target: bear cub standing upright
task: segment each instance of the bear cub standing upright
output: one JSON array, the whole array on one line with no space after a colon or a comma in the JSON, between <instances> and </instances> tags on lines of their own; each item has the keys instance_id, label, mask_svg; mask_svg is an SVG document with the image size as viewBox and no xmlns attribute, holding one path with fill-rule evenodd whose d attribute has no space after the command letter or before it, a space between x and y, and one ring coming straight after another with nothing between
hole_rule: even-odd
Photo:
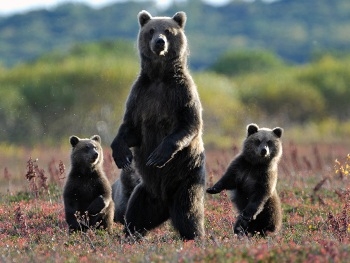
<instances>
[{"instance_id":1,"label":"bear cub standing upright","mask_svg":"<svg viewBox=\"0 0 350 263\"><path fill-rule=\"evenodd\" d=\"M111 186L103 170L103 155L100 136L95 135L88 139L81 139L76 136L70 136L70 142L72 147L71 158L71 169L69 173L67 181L64 188L63 195L66 221L69 227L69 232L78 231L78 230L85 231L90 227L106 228L110 232L113 224L114 208L114 203L112 200L112 191ZM76 214L77 212L82 216L88 216L82 222L78 222Z\"/></svg>"},{"instance_id":2,"label":"bear cub standing upright","mask_svg":"<svg viewBox=\"0 0 350 263\"><path fill-rule=\"evenodd\" d=\"M250 234L259 234L264 236L269 232L273 232L277 231L281 228L282 218L281 204L276 188L278 173L278 163L282 154L282 148L281 137L284 129L277 127L272 130L267 128L260 128L255 124L251 124L247 126L247 137L244 142L242 152L232 161L224 175L214 186L207 189L207 193L214 194L221 192L223 190L231 190L231 199L240 214L234 228L234 232L239 235Z\"/></svg>"},{"instance_id":3,"label":"bear cub standing upright","mask_svg":"<svg viewBox=\"0 0 350 263\"><path fill-rule=\"evenodd\" d=\"M112 186L115 191L115 198L123 198L118 203L116 220L125 222L125 233L137 236L142 235L171 218L173 225L183 239L192 239L204 236L204 220L205 164L204 148L202 140L202 108L196 86L188 70L187 61L188 52L187 41L184 31L187 15L183 12L178 12L172 17L153 17L146 11L141 11L138 16L140 29L138 37L138 45L141 63L141 71L131 90L127 102L123 121L114 140L111 145L114 160L117 166L123 169L122 177ZM130 171L130 164L134 169L134 173ZM130 186L134 188L131 194L129 190Z\"/></svg>"}]
</instances>

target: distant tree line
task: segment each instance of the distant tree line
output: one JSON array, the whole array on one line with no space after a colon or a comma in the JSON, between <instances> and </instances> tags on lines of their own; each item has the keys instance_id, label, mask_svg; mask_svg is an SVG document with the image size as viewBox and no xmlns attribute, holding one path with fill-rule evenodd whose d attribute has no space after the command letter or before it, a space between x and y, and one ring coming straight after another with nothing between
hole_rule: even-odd
<instances>
[{"instance_id":1,"label":"distant tree line","mask_svg":"<svg viewBox=\"0 0 350 263\"><path fill-rule=\"evenodd\" d=\"M140 10L147 9L154 15L165 15L172 16L176 11L183 10L189 15L186 30L190 43L191 53L190 61L191 67L198 70L205 69L214 64L219 56L228 51L247 49L251 50L263 49L277 54L286 61L294 63L301 63L309 61L313 56L324 52L341 54L350 50L350 1L346 0L331 1L327 0L308 1L300 0L283 0L267 3L260 0L254 1L233 0L224 6L211 6L200 1L173 1L173 5L166 10L158 10L154 1L144 2L129 1L116 3L101 9L94 9L82 4L63 4L52 10L41 10L0 18L0 62L4 66L12 66L20 62L32 60L44 53L54 50L67 50L77 43L105 40L126 39L135 43L138 27L136 16Z\"/></svg>"}]
</instances>

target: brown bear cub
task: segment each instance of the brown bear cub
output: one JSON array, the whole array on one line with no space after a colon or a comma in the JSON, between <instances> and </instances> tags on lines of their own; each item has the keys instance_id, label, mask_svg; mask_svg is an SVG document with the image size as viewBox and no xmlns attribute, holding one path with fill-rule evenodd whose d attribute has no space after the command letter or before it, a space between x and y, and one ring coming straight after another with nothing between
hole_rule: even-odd
<instances>
[{"instance_id":1,"label":"brown bear cub","mask_svg":"<svg viewBox=\"0 0 350 263\"><path fill-rule=\"evenodd\" d=\"M134 169L128 168L130 169L123 169L120 175L120 178L115 181L112 186L112 198L115 204L114 222L125 223L125 214L128 202L131 195L136 185L140 183L140 177Z\"/></svg>"},{"instance_id":2,"label":"brown bear cub","mask_svg":"<svg viewBox=\"0 0 350 263\"><path fill-rule=\"evenodd\" d=\"M184 31L187 15L183 12L178 12L172 17L153 17L146 11L141 11L138 16L139 26L138 45L141 63L141 71L130 92L123 121L116 136L111 145L114 161L118 167L124 169L122 177L113 187L118 194L113 193L116 199L122 196L122 207L116 207L118 214L115 219L124 221L126 234L139 236L158 226L170 218L173 225L183 239L193 239L204 235L204 220L205 164L204 148L202 140L202 108L196 86L188 70L187 61L188 52L187 41ZM130 196L129 186L135 187Z\"/></svg>"},{"instance_id":3,"label":"brown bear cub","mask_svg":"<svg viewBox=\"0 0 350 263\"><path fill-rule=\"evenodd\" d=\"M281 228L282 220L282 213L280 200L276 190L278 171L277 166L282 154L282 148L281 137L284 129L278 127L273 129L264 128L260 128L255 124L251 124L247 126L247 137L244 142L242 152L232 161L224 175L214 186L207 189L207 193L214 194L221 192L223 190L231 190L232 195L231 199L240 214L234 228L234 232L239 235L258 234L265 236L269 232L276 232Z\"/></svg>"},{"instance_id":4,"label":"brown bear cub","mask_svg":"<svg viewBox=\"0 0 350 263\"><path fill-rule=\"evenodd\" d=\"M100 136L95 135L88 139L81 139L76 136L70 136L70 142L72 147L71 158L71 169L69 173L67 181L64 188L63 195L66 221L69 227L69 232L78 231L78 230L85 231L90 227L104 228L111 232L113 222L114 210L114 203L112 200L112 193L111 186L103 170L103 155ZM80 219L85 218L78 223L76 214L80 213Z\"/></svg>"}]
</instances>

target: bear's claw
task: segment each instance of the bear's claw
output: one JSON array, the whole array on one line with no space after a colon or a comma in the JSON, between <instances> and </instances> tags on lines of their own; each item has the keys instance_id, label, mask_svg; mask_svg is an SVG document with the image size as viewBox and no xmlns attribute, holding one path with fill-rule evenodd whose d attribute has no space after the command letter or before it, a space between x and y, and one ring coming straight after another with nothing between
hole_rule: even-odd
<instances>
[{"instance_id":1,"label":"bear's claw","mask_svg":"<svg viewBox=\"0 0 350 263\"><path fill-rule=\"evenodd\" d=\"M167 162L167 160L165 160L160 156L154 156L152 153L151 155L148 159L146 163L147 166L154 166L158 168L160 168L164 167Z\"/></svg>"},{"instance_id":2,"label":"bear's claw","mask_svg":"<svg viewBox=\"0 0 350 263\"><path fill-rule=\"evenodd\" d=\"M207 188L206 192L210 194L216 194L220 192L221 192L218 188L214 187L209 187L211 188Z\"/></svg>"}]
</instances>

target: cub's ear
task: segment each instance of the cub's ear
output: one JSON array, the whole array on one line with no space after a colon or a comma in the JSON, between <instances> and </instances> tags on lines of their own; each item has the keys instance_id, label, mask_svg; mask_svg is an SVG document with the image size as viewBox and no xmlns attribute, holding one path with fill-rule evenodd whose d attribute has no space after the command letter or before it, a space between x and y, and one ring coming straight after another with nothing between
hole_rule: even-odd
<instances>
[{"instance_id":1,"label":"cub's ear","mask_svg":"<svg viewBox=\"0 0 350 263\"><path fill-rule=\"evenodd\" d=\"M94 135L89 139L94 140L98 142L101 143L101 137L98 135Z\"/></svg>"},{"instance_id":2,"label":"cub's ear","mask_svg":"<svg viewBox=\"0 0 350 263\"><path fill-rule=\"evenodd\" d=\"M138 18L140 26L141 27L143 27L148 21L152 19L152 15L148 12L146 10L142 10L140 13L139 11Z\"/></svg>"},{"instance_id":3,"label":"cub's ear","mask_svg":"<svg viewBox=\"0 0 350 263\"><path fill-rule=\"evenodd\" d=\"M258 132L259 128L257 124L253 123L251 125L250 123L247 127L247 137L248 137L253 134L257 132Z\"/></svg>"},{"instance_id":4,"label":"cub's ear","mask_svg":"<svg viewBox=\"0 0 350 263\"><path fill-rule=\"evenodd\" d=\"M186 13L181 11L182 12L177 12L172 18L173 20L177 22L180 27L180 28L184 28L186 23L187 18Z\"/></svg>"},{"instance_id":5,"label":"cub's ear","mask_svg":"<svg viewBox=\"0 0 350 263\"><path fill-rule=\"evenodd\" d=\"M70 137L70 143L72 147L75 147L78 143L80 140L80 138L74 135Z\"/></svg>"},{"instance_id":6,"label":"cub's ear","mask_svg":"<svg viewBox=\"0 0 350 263\"><path fill-rule=\"evenodd\" d=\"M277 127L273 129L273 133L279 138L281 138L282 135L284 130L282 128L278 127Z\"/></svg>"}]
</instances>

